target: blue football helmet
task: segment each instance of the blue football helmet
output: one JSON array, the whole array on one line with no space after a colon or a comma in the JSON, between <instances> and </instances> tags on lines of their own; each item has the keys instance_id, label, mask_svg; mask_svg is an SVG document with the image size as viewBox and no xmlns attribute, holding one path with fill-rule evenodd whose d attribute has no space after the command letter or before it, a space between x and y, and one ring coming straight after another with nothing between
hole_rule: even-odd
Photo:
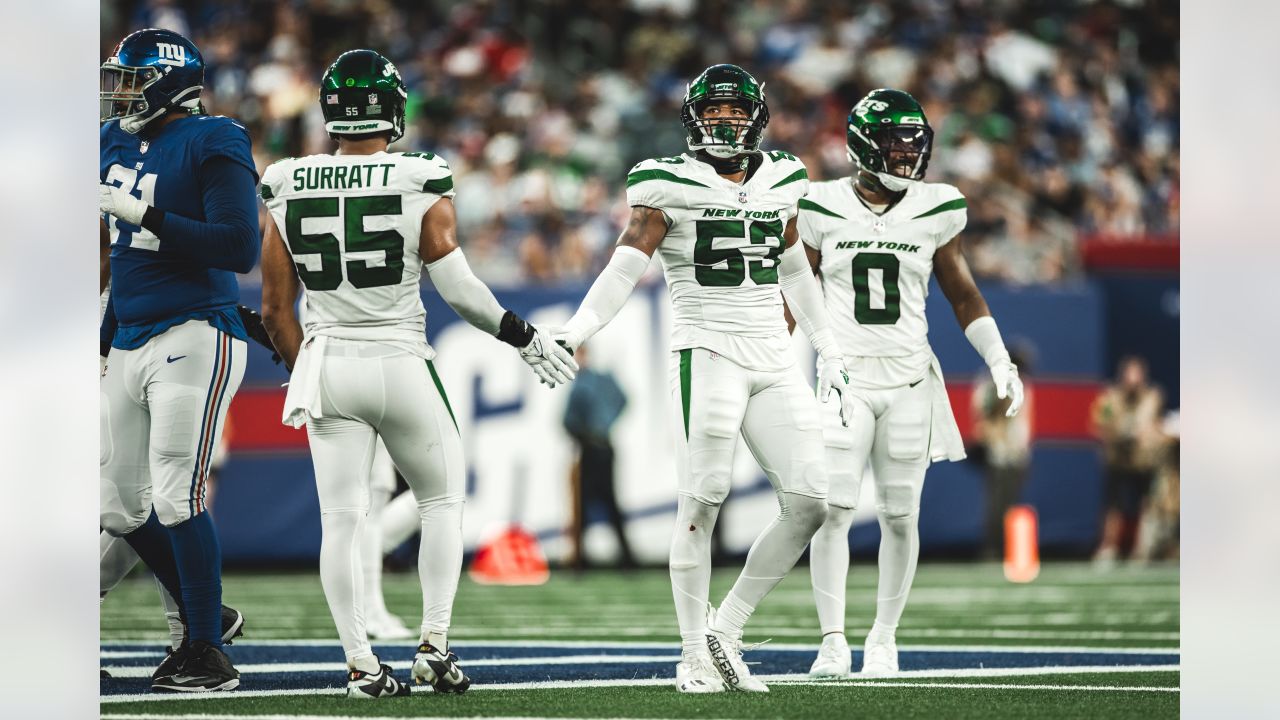
<instances>
[{"instance_id":1,"label":"blue football helmet","mask_svg":"<svg viewBox=\"0 0 1280 720\"><path fill-rule=\"evenodd\" d=\"M119 118L121 129L133 134L140 132L147 124L171 110L183 108L190 112L198 109L204 78L204 62L198 48L186 38L170 30L151 28L133 32L121 41L100 69L100 120L104 122Z\"/></svg>"}]
</instances>

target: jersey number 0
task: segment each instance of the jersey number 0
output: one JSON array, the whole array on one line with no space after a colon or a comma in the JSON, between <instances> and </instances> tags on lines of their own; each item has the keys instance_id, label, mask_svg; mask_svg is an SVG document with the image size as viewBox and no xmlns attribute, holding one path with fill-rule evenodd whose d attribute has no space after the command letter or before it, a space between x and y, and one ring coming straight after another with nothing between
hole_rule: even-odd
<instances>
[{"instance_id":1,"label":"jersey number 0","mask_svg":"<svg viewBox=\"0 0 1280 720\"><path fill-rule=\"evenodd\" d=\"M303 219L339 217L340 199L335 197L291 199L287 202L285 234L301 281L310 291L330 291L338 288L345 277L356 289L400 284L403 272L404 237L394 229L369 231L365 229L365 217L402 214L401 196L397 195L347 197L341 201L343 236L342 241L331 232L309 234L302 232ZM386 259L381 267L371 267L367 260L349 260L344 264L341 260L343 252L348 253L383 251ZM315 271L297 259L303 255L319 255L321 267Z\"/></svg>"}]
</instances>

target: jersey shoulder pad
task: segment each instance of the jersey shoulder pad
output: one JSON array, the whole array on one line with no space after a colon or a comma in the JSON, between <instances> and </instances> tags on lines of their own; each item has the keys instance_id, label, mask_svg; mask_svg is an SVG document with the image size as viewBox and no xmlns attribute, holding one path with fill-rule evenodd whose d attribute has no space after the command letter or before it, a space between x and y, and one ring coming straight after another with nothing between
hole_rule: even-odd
<instances>
[{"instance_id":1,"label":"jersey shoulder pad","mask_svg":"<svg viewBox=\"0 0 1280 720\"><path fill-rule=\"evenodd\" d=\"M401 168L405 171L404 180L416 191L450 198L455 195L453 175L450 166L443 157L431 152L407 152L395 153Z\"/></svg>"},{"instance_id":2,"label":"jersey shoulder pad","mask_svg":"<svg viewBox=\"0 0 1280 720\"><path fill-rule=\"evenodd\" d=\"M710 186L691 176L692 160L685 155L645 160L637 164L628 172L626 184L627 197L629 205L637 206L641 205L663 209L683 204L682 189L686 187L696 187L705 188Z\"/></svg>"},{"instance_id":3,"label":"jersey shoulder pad","mask_svg":"<svg viewBox=\"0 0 1280 720\"><path fill-rule=\"evenodd\" d=\"M848 177L810 183L807 194L799 201L800 214L802 222L806 216L814 219L827 218L842 220L848 219L847 210L844 206L845 202L843 185L849 182Z\"/></svg>"},{"instance_id":4,"label":"jersey shoulder pad","mask_svg":"<svg viewBox=\"0 0 1280 720\"><path fill-rule=\"evenodd\" d=\"M769 191L777 191L794 195L794 201L802 197L807 193L809 185L809 176L806 167L800 159L788 152L779 150L763 152L767 164L758 171L768 173Z\"/></svg>"},{"instance_id":5,"label":"jersey shoulder pad","mask_svg":"<svg viewBox=\"0 0 1280 720\"><path fill-rule=\"evenodd\" d=\"M288 157L276 161L270 165L263 171L259 188L259 195L264 202L275 199L284 193L283 182L290 177L293 167L297 164L298 158Z\"/></svg>"},{"instance_id":6,"label":"jersey shoulder pad","mask_svg":"<svg viewBox=\"0 0 1280 720\"><path fill-rule=\"evenodd\" d=\"M920 211L912 217L913 220L928 219L935 223L936 233L940 244L944 244L960 233L967 223L967 201L957 187L945 183L926 183L923 188L927 191L923 196Z\"/></svg>"},{"instance_id":7,"label":"jersey shoulder pad","mask_svg":"<svg viewBox=\"0 0 1280 720\"><path fill-rule=\"evenodd\" d=\"M225 157L246 167L253 173L256 181L258 175L255 163L252 156L251 141L247 128L233 119L225 116L215 116L199 115L192 118L199 137L198 147L200 154L198 162L202 163L214 157Z\"/></svg>"}]
</instances>

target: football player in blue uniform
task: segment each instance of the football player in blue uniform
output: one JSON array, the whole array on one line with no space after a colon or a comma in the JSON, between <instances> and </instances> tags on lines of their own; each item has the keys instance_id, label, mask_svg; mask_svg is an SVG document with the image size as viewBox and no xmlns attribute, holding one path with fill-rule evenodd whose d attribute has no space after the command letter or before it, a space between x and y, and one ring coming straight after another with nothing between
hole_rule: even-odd
<instances>
[{"instance_id":1,"label":"football player in blue uniform","mask_svg":"<svg viewBox=\"0 0 1280 720\"><path fill-rule=\"evenodd\" d=\"M194 692L233 689L240 676L222 650L220 548L214 525L205 508L205 479L231 400L243 377L248 334L237 308L239 292L235 274L249 272L259 254L260 238L256 202L257 177L246 129L231 119L198 114L205 67L200 52L191 41L169 30L145 29L125 37L101 67L100 208L109 233L111 291L103 338L112 342L101 390L101 527L128 541L184 609L189 642L178 651L173 674L155 678L154 689Z\"/></svg>"}]
</instances>

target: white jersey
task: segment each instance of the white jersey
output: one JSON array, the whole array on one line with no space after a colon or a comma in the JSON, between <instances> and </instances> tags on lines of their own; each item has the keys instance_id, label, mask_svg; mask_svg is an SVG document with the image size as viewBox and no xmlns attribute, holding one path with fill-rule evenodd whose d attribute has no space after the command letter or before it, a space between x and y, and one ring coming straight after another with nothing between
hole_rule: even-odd
<instances>
[{"instance_id":1,"label":"white jersey","mask_svg":"<svg viewBox=\"0 0 1280 720\"><path fill-rule=\"evenodd\" d=\"M916 182L911 185L903 198L886 212L877 216L856 195L850 178L813 183L800 205L799 233L803 243L821 252L820 268L825 301L836 338L847 359L851 376L867 385L889 386L918 381L934 359L927 338L928 326L925 311L934 253L954 238L967 224L966 202L959 190L949 184Z\"/></svg>"},{"instance_id":2,"label":"white jersey","mask_svg":"<svg viewBox=\"0 0 1280 720\"><path fill-rule=\"evenodd\" d=\"M810 184L804 164L787 152L762 152L759 168L741 185L721 177L714 168L689 154L640 162L629 172L627 182L628 205L657 208L666 215L669 230L658 250L674 307L672 351L700 347L721 354L748 369L766 371L781 370L794 364L778 281L778 264L784 247L783 232Z\"/></svg>"},{"instance_id":3,"label":"white jersey","mask_svg":"<svg viewBox=\"0 0 1280 720\"><path fill-rule=\"evenodd\" d=\"M425 311L419 291L422 263L419 248L422 217L439 198L454 196L452 175L447 162L431 153L375 153L370 155L321 155L284 159L270 166L262 176L261 194L295 262L305 292L304 327L306 336L322 335L353 340L371 340L396 344L429 359L433 355L425 340Z\"/></svg>"}]
</instances>

